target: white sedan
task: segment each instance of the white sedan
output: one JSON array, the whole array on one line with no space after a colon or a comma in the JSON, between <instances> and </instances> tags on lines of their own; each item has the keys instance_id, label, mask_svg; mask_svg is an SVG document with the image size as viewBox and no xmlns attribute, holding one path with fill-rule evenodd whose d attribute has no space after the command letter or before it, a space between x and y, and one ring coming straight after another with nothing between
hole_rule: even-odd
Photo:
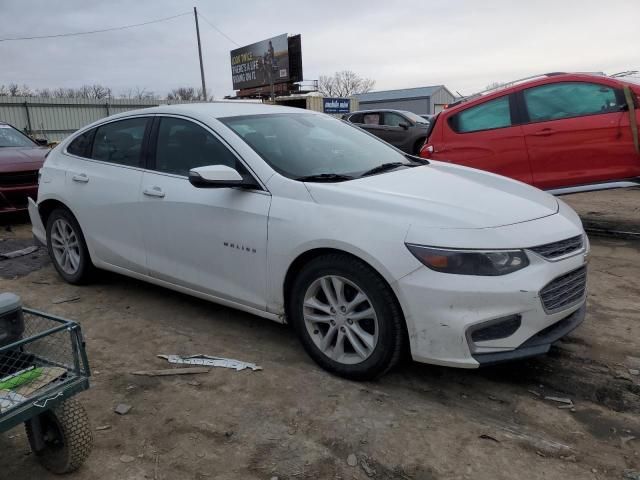
<instances>
[{"instance_id":1,"label":"white sedan","mask_svg":"<svg viewBox=\"0 0 640 480\"><path fill-rule=\"evenodd\" d=\"M96 268L114 271L281 322L291 323L310 356L326 370L353 379L373 378L389 370L407 350L416 361L469 368L540 354L583 321L585 315L587 239L578 216L563 202L533 187L489 173L407 155L357 128L326 115L298 109L253 104L211 103L156 107L113 116L85 127L53 149L42 168L37 202L29 201L34 237L47 245L57 272L69 283L86 282Z\"/></svg>"}]
</instances>

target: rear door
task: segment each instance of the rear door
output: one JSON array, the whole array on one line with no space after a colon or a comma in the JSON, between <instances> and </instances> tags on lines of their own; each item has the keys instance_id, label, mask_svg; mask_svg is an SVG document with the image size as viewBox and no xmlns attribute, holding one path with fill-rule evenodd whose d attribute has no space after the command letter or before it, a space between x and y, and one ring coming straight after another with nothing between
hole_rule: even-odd
<instances>
[{"instance_id":1,"label":"rear door","mask_svg":"<svg viewBox=\"0 0 640 480\"><path fill-rule=\"evenodd\" d=\"M385 128L383 124L383 117L382 113L378 112L363 112L361 116L358 117L358 120L362 123L357 123L358 126L371 133L388 142L387 138Z\"/></svg>"},{"instance_id":2,"label":"rear door","mask_svg":"<svg viewBox=\"0 0 640 480\"><path fill-rule=\"evenodd\" d=\"M522 126L532 167L534 185L546 189L588 184L638 176L638 159L634 149L622 90L611 86L594 82L558 82L529 88L520 93L526 123Z\"/></svg>"},{"instance_id":3,"label":"rear door","mask_svg":"<svg viewBox=\"0 0 640 480\"><path fill-rule=\"evenodd\" d=\"M399 148L411 153L411 146L407 145L409 136L408 130L412 123L400 114L393 112L383 112L383 123L384 139L389 143Z\"/></svg>"},{"instance_id":4,"label":"rear door","mask_svg":"<svg viewBox=\"0 0 640 480\"><path fill-rule=\"evenodd\" d=\"M69 158L66 177L67 193L70 205L82 229L95 260L139 273L146 273L144 245L140 225L139 194L143 173L143 152L151 121L150 117L135 117L106 123L79 136L69 145L65 153Z\"/></svg>"},{"instance_id":5,"label":"rear door","mask_svg":"<svg viewBox=\"0 0 640 480\"><path fill-rule=\"evenodd\" d=\"M442 138L431 135L429 141L434 147L432 158L496 173L530 184L533 180L522 129L516 122L516 113L515 99L508 94L467 108L452 115L441 114L437 120Z\"/></svg>"}]
</instances>

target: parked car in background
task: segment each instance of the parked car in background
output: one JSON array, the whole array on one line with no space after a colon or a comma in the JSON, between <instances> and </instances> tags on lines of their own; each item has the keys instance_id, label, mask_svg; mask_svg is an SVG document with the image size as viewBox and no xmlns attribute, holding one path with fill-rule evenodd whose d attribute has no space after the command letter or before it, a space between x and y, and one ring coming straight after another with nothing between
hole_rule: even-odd
<instances>
[{"instance_id":1,"label":"parked car in background","mask_svg":"<svg viewBox=\"0 0 640 480\"><path fill-rule=\"evenodd\" d=\"M436 159L501 174L558 194L640 185L640 153L637 143L637 126L640 122L639 102L640 86L617 78L584 74L548 74L537 78L459 103L443 111L432 120L432 129L420 153L423 158ZM635 112L635 123L631 117L631 112Z\"/></svg>"},{"instance_id":2,"label":"parked car in background","mask_svg":"<svg viewBox=\"0 0 640 480\"><path fill-rule=\"evenodd\" d=\"M407 349L417 361L469 368L545 353L551 344L580 324L585 316L587 239L577 215L564 203L542 191L497 175L440 162L430 162L405 154L352 125L321 113L293 108L251 104L211 103L164 106L124 113L96 122L66 139L50 153L44 165L37 204L31 200L29 210L35 238L47 244L54 267L68 283L87 282L94 267L110 270L292 325L310 356L327 370L356 380L375 377L390 369Z\"/></svg>"},{"instance_id":3,"label":"parked car in background","mask_svg":"<svg viewBox=\"0 0 640 480\"><path fill-rule=\"evenodd\" d=\"M28 198L37 196L38 180L38 170L42 167L46 154L50 151L47 147L37 143L17 129L6 123L0 121L0 214L4 213L26 211Z\"/></svg>"},{"instance_id":4,"label":"parked car in background","mask_svg":"<svg viewBox=\"0 0 640 480\"><path fill-rule=\"evenodd\" d=\"M429 128L429 122L420 116L408 111L380 109L382 110L370 110L353 112L343 116L343 119L352 123L372 134L393 145L403 151L410 154L418 154L426 139Z\"/></svg>"}]
</instances>

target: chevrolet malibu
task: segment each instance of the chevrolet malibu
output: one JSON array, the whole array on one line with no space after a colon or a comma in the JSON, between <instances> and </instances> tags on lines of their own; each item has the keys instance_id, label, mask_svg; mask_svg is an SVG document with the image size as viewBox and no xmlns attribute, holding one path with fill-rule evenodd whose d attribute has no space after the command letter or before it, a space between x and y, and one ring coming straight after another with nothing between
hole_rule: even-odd
<instances>
[{"instance_id":1,"label":"chevrolet malibu","mask_svg":"<svg viewBox=\"0 0 640 480\"><path fill-rule=\"evenodd\" d=\"M587 238L578 217L566 204L546 193L516 181L474 169L414 157L400 151L356 127L326 115L302 110L254 104L211 103L157 107L113 116L83 128L54 149L43 165L37 202L30 200L29 210L36 239L46 244L58 274L69 283L86 283L95 269L110 270L293 326L308 354L323 368L350 379L369 379L387 372L407 350L415 361L470 368L546 353L551 344L579 325L585 316Z\"/></svg>"}]
</instances>

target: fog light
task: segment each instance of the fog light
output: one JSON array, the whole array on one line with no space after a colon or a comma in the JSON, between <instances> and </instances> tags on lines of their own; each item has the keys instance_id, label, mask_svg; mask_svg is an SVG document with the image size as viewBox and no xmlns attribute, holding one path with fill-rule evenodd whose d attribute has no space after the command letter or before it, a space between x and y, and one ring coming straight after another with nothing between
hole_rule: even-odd
<instances>
[{"instance_id":1,"label":"fog light","mask_svg":"<svg viewBox=\"0 0 640 480\"><path fill-rule=\"evenodd\" d=\"M471 341L475 343L506 338L515 333L521 326L522 320L520 315L513 315L496 319L471 327L467 334Z\"/></svg>"}]
</instances>

